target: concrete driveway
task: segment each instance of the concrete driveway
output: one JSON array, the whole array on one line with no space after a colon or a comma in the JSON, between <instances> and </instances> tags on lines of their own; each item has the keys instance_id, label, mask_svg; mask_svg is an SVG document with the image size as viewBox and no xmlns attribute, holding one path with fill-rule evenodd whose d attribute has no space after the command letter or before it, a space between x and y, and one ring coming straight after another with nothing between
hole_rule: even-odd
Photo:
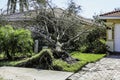
<instances>
[{"instance_id":1,"label":"concrete driveway","mask_svg":"<svg viewBox=\"0 0 120 80\"><path fill-rule=\"evenodd\" d=\"M6 80L64 80L72 74L74 73L71 72L65 72L59 71L45 70L36 69L30 68L26 68L12 67L0 67L0 77L1 77Z\"/></svg>"},{"instance_id":2,"label":"concrete driveway","mask_svg":"<svg viewBox=\"0 0 120 80\"><path fill-rule=\"evenodd\" d=\"M81 70L77 73L68 78L70 80L120 80L120 55L116 56L112 56L114 55L107 57L106 57L95 63L91 63L82 68L82 70Z\"/></svg>"}]
</instances>

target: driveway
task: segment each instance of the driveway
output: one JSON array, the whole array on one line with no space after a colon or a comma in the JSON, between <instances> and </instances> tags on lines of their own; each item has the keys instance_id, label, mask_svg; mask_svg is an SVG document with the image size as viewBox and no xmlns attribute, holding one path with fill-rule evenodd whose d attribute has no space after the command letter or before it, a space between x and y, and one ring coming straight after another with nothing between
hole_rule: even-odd
<instances>
[{"instance_id":1,"label":"driveway","mask_svg":"<svg viewBox=\"0 0 120 80\"><path fill-rule=\"evenodd\" d=\"M104 58L99 61L95 63L91 63L82 68L83 69L78 72L79 73L74 74L67 79L70 80L120 80L120 56L111 56Z\"/></svg>"},{"instance_id":2,"label":"driveway","mask_svg":"<svg viewBox=\"0 0 120 80\"><path fill-rule=\"evenodd\" d=\"M68 72L55 71L49 70L42 70L38 69L26 68L12 67L0 67L0 79L2 76L3 79L8 80L64 80L69 76L72 74L74 73Z\"/></svg>"}]
</instances>

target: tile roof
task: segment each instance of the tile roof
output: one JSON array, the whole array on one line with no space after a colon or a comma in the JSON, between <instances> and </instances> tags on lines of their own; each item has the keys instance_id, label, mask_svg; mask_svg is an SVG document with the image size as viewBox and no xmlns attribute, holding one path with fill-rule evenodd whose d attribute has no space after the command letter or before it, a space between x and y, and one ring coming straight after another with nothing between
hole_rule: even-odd
<instances>
[{"instance_id":1,"label":"tile roof","mask_svg":"<svg viewBox=\"0 0 120 80\"><path fill-rule=\"evenodd\" d=\"M115 10L117 11L113 11L106 13L100 15L100 16L113 17L120 17L120 10Z\"/></svg>"},{"instance_id":2,"label":"tile roof","mask_svg":"<svg viewBox=\"0 0 120 80\"><path fill-rule=\"evenodd\" d=\"M27 11L22 13L17 13L6 15L5 14L3 20L5 17L5 20L12 21L17 21L30 20L38 15L38 13L42 10L29 10L31 11ZM81 16L76 16L78 20L82 21L82 22L87 24L92 25L93 23L92 19L88 19ZM54 8L55 16L58 17L62 15L65 10L64 10L60 8ZM52 10L50 9L46 10L49 12ZM75 17L75 15L72 16Z\"/></svg>"},{"instance_id":3,"label":"tile roof","mask_svg":"<svg viewBox=\"0 0 120 80\"><path fill-rule=\"evenodd\" d=\"M2 15L5 17L2 17L9 21L16 21L27 20L31 20L31 19L36 17L39 13L41 10L39 9L37 10L31 10L19 13L8 14ZM60 16L63 12L63 10L59 8L55 8L54 10L55 14L56 17ZM47 9L48 12L52 11L50 10L52 9Z\"/></svg>"}]
</instances>

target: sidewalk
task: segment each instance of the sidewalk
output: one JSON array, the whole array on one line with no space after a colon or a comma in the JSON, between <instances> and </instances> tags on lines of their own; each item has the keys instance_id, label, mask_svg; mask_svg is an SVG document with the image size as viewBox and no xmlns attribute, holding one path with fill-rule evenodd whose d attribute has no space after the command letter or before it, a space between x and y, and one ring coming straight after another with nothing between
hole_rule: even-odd
<instances>
[{"instance_id":1,"label":"sidewalk","mask_svg":"<svg viewBox=\"0 0 120 80\"><path fill-rule=\"evenodd\" d=\"M1 77L6 80L64 80L72 74L74 73L71 72L65 72L59 71L45 70L35 69L29 68L25 68L11 67L0 67L0 77Z\"/></svg>"}]
</instances>

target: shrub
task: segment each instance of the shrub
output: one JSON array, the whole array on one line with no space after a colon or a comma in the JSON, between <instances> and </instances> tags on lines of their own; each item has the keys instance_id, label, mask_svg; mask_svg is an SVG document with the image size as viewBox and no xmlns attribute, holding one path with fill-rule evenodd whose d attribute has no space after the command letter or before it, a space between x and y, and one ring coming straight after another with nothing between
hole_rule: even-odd
<instances>
[{"instance_id":1,"label":"shrub","mask_svg":"<svg viewBox=\"0 0 120 80\"><path fill-rule=\"evenodd\" d=\"M107 51L105 43L106 42L104 38L105 34L105 29L101 28L96 28L90 32L89 33L86 38L84 42L85 42L81 48L80 46L80 50L81 52L94 53L105 53Z\"/></svg>"},{"instance_id":2,"label":"shrub","mask_svg":"<svg viewBox=\"0 0 120 80\"><path fill-rule=\"evenodd\" d=\"M1 52L5 52L5 56L6 55L8 59L12 59L13 57L14 55L15 57L15 53L22 52L23 54L23 52L27 53L25 52L30 52L32 49L33 40L31 36L31 32L29 30L19 29L16 30L11 27L12 26L7 25L4 27L0 27L0 46L1 44L0 49Z\"/></svg>"},{"instance_id":3,"label":"shrub","mask_svg":"<svg viewBox=\"0 0 120 80\"><path fill-rule=\"evenodd\" d=\"M101 42L102 41L96 40L98 41L93 42L93 47L94 45L92 52L95 53L106 53L107 49L106 50L106 45Z\"/></svg>"}]
</instances>

